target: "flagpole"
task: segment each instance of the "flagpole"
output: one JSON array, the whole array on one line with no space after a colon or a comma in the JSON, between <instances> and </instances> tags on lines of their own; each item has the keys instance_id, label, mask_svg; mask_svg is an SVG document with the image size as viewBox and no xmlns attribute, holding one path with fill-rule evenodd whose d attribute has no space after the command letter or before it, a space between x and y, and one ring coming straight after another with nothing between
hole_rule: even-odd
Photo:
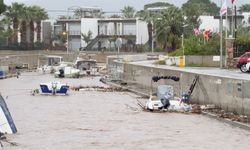
<instances>
[{"instance_id":1,"label":"flagpole","mask_svg":"<svg viewBox=\"0 0 250 150\"><path fill-rule=\"evenodd\" d=\"M222 46L223 42L223 31L222 33L223 29L222 31L223 25L223 20L222 16L223 16L222 12L220 12L220 69L222 69L223 65L222 67L223 63L222 58L222 54L223 44ZM222 1L224 0L221 0L221 7L222 9L223 2Z\"/></svg>"},{"instance_id":2,"label":"flagpole","mask_svg":"<svg viewBox=\"0 0 250 150\"><path fill-rule=\"evenodd\" d=\"M234 3L232 3L232 16L231 29L231 34L233 38L234 36Z\"/></svg>"},{"instance_id":3,"label":"flagpole","mask_svg":"<svg viewBox=\"0 0 250 150\"><path fill-rule=\"evenodd\" d=\"M225 20L226 24L225 22L226 25L225 38L229 37L228 36L228 10L226 13L226 22Z\"/></svg>"},{"instance_id":4,"label":"flagpole","mask_svg":"<svg viewBox=\"0 0 250 150\"><path fill-rule=\"evenodd\" d=\"M237 13L236 4L234 4L235 14L235 40L237 37Z\"/></svg>"},{"instance_id":5,"label":"flagpole","mask_svg":"<svg viewBox=\"0 0 250 150\"><path fill-rule=\"evenodd\" d=\"M222 65L223 59L222 61L222 56L223 42L223 31L222 33L223 24L222 15L220 15L220 68L222 69L223 66Z\"/></svg>"}]
</instances>

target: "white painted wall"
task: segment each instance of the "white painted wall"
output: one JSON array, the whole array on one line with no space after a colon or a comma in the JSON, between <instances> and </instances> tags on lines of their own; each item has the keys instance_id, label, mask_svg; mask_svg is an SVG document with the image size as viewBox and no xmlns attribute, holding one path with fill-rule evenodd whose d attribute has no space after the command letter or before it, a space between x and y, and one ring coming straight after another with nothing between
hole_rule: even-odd
<instances>
[{"instance_id":1,"label":"white painted wall","mask_svg":"<svg viewBox=\"0 0 250 150\"><path fill-rule=\"evenodd\" d=\"M136 23L123 23L123 35L136 35Z\"/></svg>"},{"instance_id":2,"label":"white painted wall","mask_svg":"<svg viewBox=\"0 0 250 150\"><path fill-rule=\"evenodd\" d=\"M108 30L107 33L108 31L107 35L114 35L115 33L115 28L114 23L108 23L107 26Z\"/></svg>"},{"instance_id":3,"label":"white painted wall","mask_svg":"<svg viewBox=\"0 0 250 150\"><path fill-rule=\"evenodd\" d=\"M78 38L72 38L74 39L70 39L69 45L69 49L72 50L78 50L81 46L81 40Z\"/></svg>"},{"instance_id":4,"label":"white painted wall","mask_svg":"<svg viewBox=\"0 0 250 150\"><path fill-rule=\"evenodd\" d=\"M244 13L241 14L244 16L243 23L244 21L246 26L250 26L250 24L248 22L248 18L250 17L250 13L248 12Z\"/></svg>"},{"instance_id":5,"label":"white painted wall","mask_svg":"<svg viewBox=\"0 0 250 150\"><path fill-rule=\"evenodd\" d=\"M69 35L80 35L81 31L81 23L70 23L68 24L69 26L69 32L70 30Z\"/></svg>"},{"instance_id":6,"label":"white painted wall","mask_svg":"<svg viewBox=\"0 0 250 150\"><path fill-rule=\"evenodd\" d=\"M103 35L107 35L108 31L108 24L106 23L99 23L99 31L100 33L98 34Z\"/></svg>"},{"instance_id":7,"label":"white painted wall","mask_svg":"<svg viewBox=\"0 0 250 150\"><path fill-rule=\"evenodd\" d=\"M214 16L200 16L201 24L199 28L199 30L205 30L209 29L214 32L219 32L219 19L214 19ZM226 24L224 23L223 23L224 25Z\"/></svg>"},{"instance_id":8,"label":"white painted wall","mask_svg":"<svg viewBox=\"0 0 250 150\"><path fill-rule=\"evenodd\" d=\"M148 24L144 21L140 21L142 20L137 19L136 24L136 44L145 44L149 39L147 25Z\"/></svg>"},{"instance_id":9,"label":"white painted wall","mask_svg":"<svg viewBox=\"0 0 250 150\"><path fill-rule=\"evenodd\" d=\"M95 38L98 34L98 18L82 18L81 21L81 33L86 34L89 32L87 31L91 31L92 33L92 38ZM81 45L82 47L86 47L87 45L87 43L82 40L81 41Z\"/></svg>"}]
</instances>

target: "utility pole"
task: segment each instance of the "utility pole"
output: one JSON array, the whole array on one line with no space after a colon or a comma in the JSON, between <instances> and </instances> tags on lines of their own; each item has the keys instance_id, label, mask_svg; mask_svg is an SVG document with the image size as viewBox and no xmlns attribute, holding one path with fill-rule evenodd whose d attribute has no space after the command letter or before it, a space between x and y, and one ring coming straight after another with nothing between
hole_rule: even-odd
<instances>
[{"instance_id":1,"label":"utility pole","mask_svg":"<svg viewBox=\"0 0 250 150\"><path fill-rule=\"evenodd\" d=\"M69 27L69 23L68 21L67 28L67 55L69 51L69 33L70 35Z\"/></svg>"},{"instance_id":2,"label":"utility pole","mask_svg":"<svg viewBox=\"0 0 250 150\"><path fill-rule=\"evenodd\" d=\"M182 51L184 57L184 33L181 35L182 39Z\"/></svg>"},{"instance_id":3,"label":"utility pole","mask_svg":"<svg viewBox=\"0 0 250 150\"><path fill-rule=\"evenodd\" d=\"M154 30L153 21L152 23L152 42L151 44L152 46L151 45L152 53L154 53Z\"/></svg>"}]
</instances>

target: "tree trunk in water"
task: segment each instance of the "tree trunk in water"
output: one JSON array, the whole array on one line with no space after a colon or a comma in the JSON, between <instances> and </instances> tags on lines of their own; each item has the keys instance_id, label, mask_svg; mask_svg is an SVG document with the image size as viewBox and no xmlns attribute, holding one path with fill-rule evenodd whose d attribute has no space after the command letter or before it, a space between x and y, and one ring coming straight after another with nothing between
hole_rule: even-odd
<instances>
[{"instance_id":1,"label":"tree trunk in water","mask_svg":"<svg viewBox=\"0 0 250 150\"><path fill-rule=\"evenodd\" d=\"M41 21L37 21L37 42L41 42Z\"/></svg>"}]
</instances>

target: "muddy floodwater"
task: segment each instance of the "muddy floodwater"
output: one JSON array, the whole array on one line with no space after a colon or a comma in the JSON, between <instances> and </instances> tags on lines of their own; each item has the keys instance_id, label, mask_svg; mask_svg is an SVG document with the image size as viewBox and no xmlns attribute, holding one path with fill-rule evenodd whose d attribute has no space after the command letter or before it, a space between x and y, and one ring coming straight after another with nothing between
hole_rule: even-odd
<instances>
[{"instance_id":1,"label":"muddy floodwater","mask_svg":"<svg viewBox=\"0 0 250 150\"><path fill-rule=\"evenodd\" d=\"M72 91L69 91L69 96L50 96L40 95L32 96L29 92L33 89L39 88L39 83L53 81L56 79L51 75L40 75L36 73L24 73L18 78L12 78L0 80L0 91L5 99L17 127L18 133L14 135L7 135L8 141L17 143L17 146L13 146L3 141L3 150L88 150L105 149L109 150L113 149L132 150L155 150L153 149L162 150L166 149L173 150L234 150L250 150L250 132L206 117L201 115L189 114L165 113L153 113L140 111L136 99L138 96L131 93L123 92ZM67 83L71 86L90 86L94 85L107 86L99 82L99 77L92 78L88 77L79 79L57 79L63 83Z\"/></svg>"}]
</instances>

